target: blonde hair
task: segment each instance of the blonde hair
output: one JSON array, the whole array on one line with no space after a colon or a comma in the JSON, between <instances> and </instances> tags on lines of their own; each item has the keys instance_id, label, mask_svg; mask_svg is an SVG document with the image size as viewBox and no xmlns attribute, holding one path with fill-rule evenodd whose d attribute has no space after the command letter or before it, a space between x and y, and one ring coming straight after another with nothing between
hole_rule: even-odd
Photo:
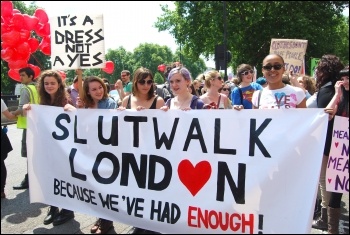
<instances>
[{"instance_id":1,"label":"blonde hair","mask_svg":"<svg viewBox=\"0 0 350 235\"><path fill-rule=\"evenodd\" d=\"M212 70L208 72L204 75L205 77L205 84L206 88L210 88L211 86L211 80L215 79L215 77L219 74L220 76L220 73L216 70Z\"/></svg>"}]
</instances>

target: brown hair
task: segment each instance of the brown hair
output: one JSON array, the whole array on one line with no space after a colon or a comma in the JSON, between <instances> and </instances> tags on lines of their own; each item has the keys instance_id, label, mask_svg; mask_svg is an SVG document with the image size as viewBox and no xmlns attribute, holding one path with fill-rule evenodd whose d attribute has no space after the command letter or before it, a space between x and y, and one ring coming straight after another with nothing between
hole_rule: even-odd
<instances>
[{"instance_id":1,"label":"brown hair","mask_svg":"<svg viewBox=\"0 0 350 235\"><path fill-rule=\"evenodd\" d=\"M92 82L99 82L103 88L104 89L104 93L103 98L104 99L108 98L107 88L104 82L101 78L94 76L89 76L87 77L86 77L83 84L84 100L86 107L93 107L95 103L94 102L90 94L89 93L89 84Z\"/></svg>"},{"instance_id":2,"label":"brown hair","mask_svg":"<svg viewBox=\"0 0 350 235\"><path fill-rule=\"evenodd\" d=\"M54 106L63 107L68 103L72 103L71 99L68 92L65 90L66 86L64 82L62 80L61 76L57 71L51 70L47 70L43 72L42 72L37 85L40 102L38 102L42 105L47 105ZM46 92L44 85L44 81L46 77L54 77L56 80L58 84L58 89L55 95L53 100L51 100L51 96Z\"/></svg>"},{"instance_id":3,"label":"brown hair","mask_svg":"<svg viewBox=\"0 0 350 235\"><path fill-rule=\"evenodd\" d=\"M241 73L245 71L253 70L253 67L251 65L247 64L240 64L237 68L237 77L239 81L240 84L242 81L242 75Z\"/></svg>"},{"instance_id":4,"label":"brown hair","mask_svg":"<svg viewBox=\"0 0 350 235\"><path fill-rule=\"evenodd\" d=\"M152 72L148 69L143 67L139 67L134 73L132 84L132 93L134 96L138 96L139 95L139 91L137 87L137 83L138 81L146 79L149 76L153 81L153 76ZM154 85L150 86L150 90L148 92L148 100L152 99L155 96L154 91Z\"/></svg>"}]
</instances>

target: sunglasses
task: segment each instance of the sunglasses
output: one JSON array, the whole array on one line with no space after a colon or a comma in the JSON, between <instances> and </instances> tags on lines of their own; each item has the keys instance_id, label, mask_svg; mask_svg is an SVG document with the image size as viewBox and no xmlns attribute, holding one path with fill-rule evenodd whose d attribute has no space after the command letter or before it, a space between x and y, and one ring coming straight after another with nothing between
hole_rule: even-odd
<instances>
[{"instance_id":1,"label":"sunglasses","mask_svg":"<svg viewBox=\"0 0 350 235\"><path fill-rule=\"evenodd\" d=\"M126 74L122 74L121 77L126 77L127 75Z\"/></svg>"},{"instance_id":2,"label":"sunglasses","mask_svg":"<svg viewBox=\"0 0 350 235\"><path fill-rule=\"evenodd\" d=\"M247 71L241 72L241 74L246 76L247 75L250 73L252 74L255 72L252 70Z\"/></svg>"},{"instance_id":3,"label":"sunglasses","mask_svg":"<svg viewBox=\"0 0 350 235\"><path fill-rule=\"evenodd\" d=\"M144 84L151 85L153 84L153 80L147 80L147 81L143 79L144 80L140 80L137 82L141 85L146 85Z\"/></svg>"},{"instance_id":4,"label":"sunglasses","mask_svg":"<svg viewBox=\"0 0 350 235\"><path fill-rule=\"evenodd\" d=\"M279 70L284 66L281 64L277 64L273 65L268 65L262 66L263 69L269 71L271 71L272 68L274 68L274 70Z\"/></svg>"},{"instance_id":5,"label":"sunglasses","mask_svg":"<svg viewBox=\"0 0 350 235\"><path fill-rule=\"evenodd\" d=\"M230 91L230 88L222 88L221 91Z\"/></svg>"}]
</instances>

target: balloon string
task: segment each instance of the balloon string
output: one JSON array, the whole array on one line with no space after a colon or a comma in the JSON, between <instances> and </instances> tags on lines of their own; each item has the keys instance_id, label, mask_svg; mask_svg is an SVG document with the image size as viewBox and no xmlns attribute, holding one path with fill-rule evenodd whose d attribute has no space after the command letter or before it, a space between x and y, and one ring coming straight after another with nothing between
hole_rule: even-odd
<instances>
[{"instance_id":1,"label":"balloon string","mask_svg":"<svg viewBox=\"0 0 350 235\"><path fill-rule=\"evenodd\" d=\"M31 55L34 59L39 65L39 68L42 69L43 69L43 68L41 64L37 58L32 54Z\"/></svg>"}]
</instances>

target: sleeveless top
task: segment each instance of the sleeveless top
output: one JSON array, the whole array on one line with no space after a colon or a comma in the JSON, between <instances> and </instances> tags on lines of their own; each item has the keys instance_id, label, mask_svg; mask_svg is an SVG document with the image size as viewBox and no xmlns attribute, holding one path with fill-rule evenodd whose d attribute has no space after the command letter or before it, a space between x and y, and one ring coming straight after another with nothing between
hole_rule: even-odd
<instances>
[{"instance_id":1,"label":"sleeveless top","mask_svg":"<svg viewBox=\"0 0 350 235\"><path fill-rule=\"evenodd\" d=\"M156 109L156 102L157 104L158 95L156 95L150 107L148 108L151 109ZM128 102L126 108L127 109L131 109L131 103L130 105L131 99L131 95L129 95Z\"/></svg>"}]
</instances>

